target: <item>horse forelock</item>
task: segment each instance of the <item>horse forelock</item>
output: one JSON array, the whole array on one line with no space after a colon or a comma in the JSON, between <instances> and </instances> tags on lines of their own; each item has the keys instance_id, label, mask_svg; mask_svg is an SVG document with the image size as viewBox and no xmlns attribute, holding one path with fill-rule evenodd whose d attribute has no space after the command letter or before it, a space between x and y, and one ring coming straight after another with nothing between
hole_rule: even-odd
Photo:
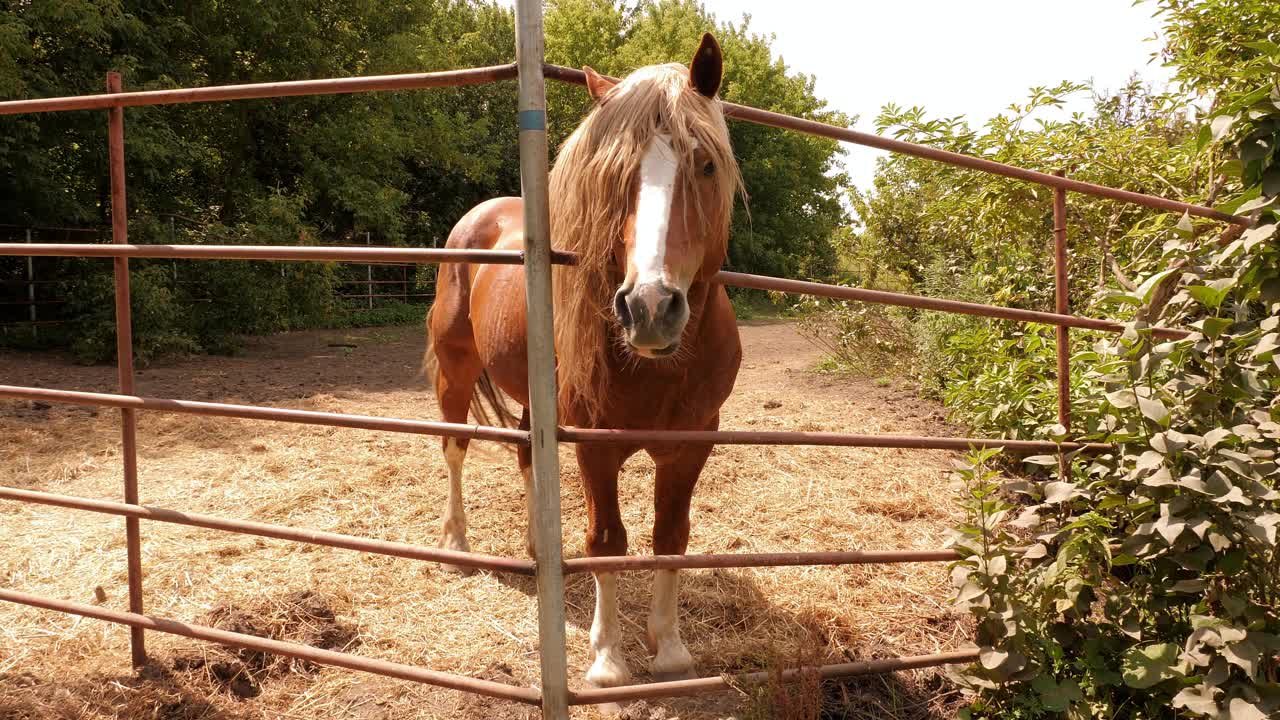
<instances>
[{"instance_id":1,"label":"horse forelock","mask_svg":"<svg viewBox=\"0 0 1280 720\"><path fill-rule=\"evenodd\" d=\"M743 188L720 103L701 95L689 87L688 68L674 64L641 68L614 87L563 144L550 177L551 233L557 248L578 253L577 266L557 266L554 286L560 410L587 423L600 419L608 391L607 365L610 328L616 322L610 310L622 270L613 266L613 253L623 237L628 218L634 213L635 186L644 154L655 135L665 134L682 166L682 190L691 198L703 238L713 250L708 256L722 256L727 245L733 198ZM693 185L700 169L692 167L695 146L709 154L719 171L715 202L705 203Z\"/></svg>"}]
</instances>

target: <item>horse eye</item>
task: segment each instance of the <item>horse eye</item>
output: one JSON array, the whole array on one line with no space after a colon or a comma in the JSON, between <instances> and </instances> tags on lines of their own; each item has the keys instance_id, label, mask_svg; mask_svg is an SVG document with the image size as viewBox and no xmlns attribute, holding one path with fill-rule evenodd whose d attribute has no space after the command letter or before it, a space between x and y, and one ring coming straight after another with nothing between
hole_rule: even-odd
<instances>
[{"instance_id":1,"label":"horse eye","mask_svg":"<svg viewBox=\"0 0 1280 720\"><path fill-rule=\"evenodd\" d=\"M704 166L702 170L703 175L709 177L715 174L715 166L714 162L708 161Z\"/></svg>"}]
</instances>

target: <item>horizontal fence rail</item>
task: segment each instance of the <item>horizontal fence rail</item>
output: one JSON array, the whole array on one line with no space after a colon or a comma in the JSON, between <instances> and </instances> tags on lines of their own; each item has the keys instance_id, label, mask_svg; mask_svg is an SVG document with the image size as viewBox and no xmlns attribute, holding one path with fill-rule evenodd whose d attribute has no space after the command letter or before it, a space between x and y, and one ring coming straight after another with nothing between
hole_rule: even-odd
<instances>
[{"instance_id":1,"label":"horizontal fence rail","mask_svg":"<svg viewBox=\"0 0 1280 720\"><path fill-rule=\"evenodd\" d=\"M128 626L311 661L321 664L355 670L535 705L542 703L538 690L427 669L294 643L275 640L140 614L116 611L100 607L53 599L0 588L0 600L48 610L73 614Z\"/></svg>"},{"instance_id":2,"label":"horizontal fence rail","mask_svg":"<svg viewBox=\"0 0 1280 720\"><path fill-rule=\"evenodd\" d=\"M104 244L41 244L8 243L0 245L0 255L56 257L78 257L176 259L264 260L285 261L339 261L369 263L458 263L523 264L523 252L518 250L479 250L444 248L404 248L349 246L259 246L217 245L126 245Z\"/></svg>"},{"instance_id":3,"label":"horizontal fence rail","mask_svg":"<svg viewBox=\"0 0 1280 720\"><path fill-rule=\"evenodd\" d=\"M588 572L610 572L655 570L772 567L867 564L888 564L956 561L963 558L957 551L944 549L912 551L847 551L825 552L762 553L611 556L571 558L564 561L566 574Z\"/></svg>"},{"instance_id":4,"label":"horizontal fence rail","mask_svg":"<svg viewBox=\"0 0 1280 720\"><path fill-rule=\"evenodd\" d=\"M574 705L627 702L635 700L694 695L712 692L722 692L769 682L771 678L768 672L752 673L603 688L593 688L571 692L570 704ZM780 679L785 683L799 682L807 675L827 679L872 675L944 665L976 662L978 658L977 650L963 650L936 654L883 659L783 670Z\"/></svg>"},{"instance_id":5,"label":"horizontal fence rail","mask_svg":"<svg viewBox=\"0 0 1280 720\"><path fill-rule=\"evenodd\" d=\"M185 414L283 422L426 435L496 441L523 445L528 443L528 433L517 429L443 422L359 415L281 408L158 398L130 395L61 390L18 386L0 385L0 397L82 405L136 409Z\"/></svg>"},{"instance_id":6,"label":"horizontal fence rail","mask_svg":"<svg viewBox=\"0 0 1280 720\"><path fill-rule=\"evenodd\" d=\"M0 499L16 501L221 531L225 531L383 555L527 575L534 575L534 563L530 561L472 552L418 546L406 543L373 539L315 530L224 518L163 508L106 501L0 486Z\"/></svg>"},{"instance_id":7,"label":"horizontal fence rail","mask_svg":"<svg viewBox=\"0 0 1280 720\"><path fill-rule=\"evenodd\" d=\"M109 94L21 100L0 102L0 115L100 109L300 96L425 89L483 84L516 78L517 74L514 63L470 69L422 73L308 80L114 93Z\"/></svg>"},{"instance_id":8,"label":"horizontal fence rail","mask_svg":"<svg viewBox=\"0 0 1280 720\"><path fill-rule=\"evenodd\" d=\"M1017 453L1038 452L1067 452L1071 451L1106 452L1115 448L1107 443L1060 442L981 438L892 435L876 435L799 431L752 431L710 430L706 431L597 429L561 427L559 434L561 442L651 445L665 444L790 445L955 450L998 448Z\"/></svg>"},{"instance_id":9,"label":"horizontal fence rail","mask_svg":"<svg viewBox=\"0 0 1280 720\"><path fill-rule=\"evenodd\" d=\"M1166 211L1180 212L1239 225L1249 225L1253 222L1248 218L1224 213L1212 208L1076 180L967 155L836 126L818 121L803 119L739 104L722 102L725 116L754 123L862 145L1043 185ZM545 65L544 70L547 77L570 84L586 85L585 73L581 70L555 65Z\"/></svg>"},{"instance_id":10,"label":"horizontal fence rail","mask_svg":"<svg viewBox=\"0 0 1280 720\"><path fill-rule=\"evenodd\" d=\"M18 386L0 385L0 397L79 405L127 408L195 415L281 422L485 440L523 445L528 443L528 431L498 427L281 408ZM574 443L655 444L794 445L883 448L959 450L998 448L1014 453L1083 451L1106 452L1115 448L1107 443L1053 442L990 438L943 437L900 435L876 435L799 431L704 431L601 429L561 427L558 433L559 441Z\"/></svg>"},{"instance_id":11,"label":"horizontal fence rail","mask_svg":"<svg viewBox=\"0 0 1280 720\"><path fill-rule=\"evenodd\" d=\"M1116 333L1126 330L1123 323L1048 312L1028 310L893 292L856 288L733 272L721 271L712 280L729 286L803 294L963 314L1024 322L1073 327ZM1157 327L1151 329L1157 337L1175 339L1188 337L1191 333L1183 330Z\"/></svg>"},{"instance_id":12,"label":"horizontal fence rail","mask_svg":"<svg viewBox=\"0 0 1280 720\"><path fill-rule=\"evenodd\" d=\"M344 261L382 263L464 263L523 264L523 252L516 250L474 250L443 248L397 248L375 247L142 245L51 244L0 243L0 256L122 257L164 259L222 259L300 261ZM850 287L727 271L720 271L712 281L728 286L802 294L1001 319L1119 333L1125 330L1124 323L1063 314L990 305L910 294ZM1158 338L1175 339L1189 337L1190 331L1155 326L1151 331ZM577 264L573 253L558 251L553 253L552 261L557 264Z\"/></svg>"}]
</instances>

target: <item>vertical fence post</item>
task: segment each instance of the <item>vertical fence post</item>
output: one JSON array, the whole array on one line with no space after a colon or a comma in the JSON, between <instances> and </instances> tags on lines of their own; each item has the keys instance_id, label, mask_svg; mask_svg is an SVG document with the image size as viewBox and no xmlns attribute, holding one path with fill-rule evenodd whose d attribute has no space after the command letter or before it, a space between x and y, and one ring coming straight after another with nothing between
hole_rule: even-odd
<instances>
[{"instance_id":1,"label":"vertical fence post","mask_svg":"<svg viewBox=\"0 0 1280 720\"><path fill-rule=\"evenodd\" d=\"M1055 313L1066 315L1069 311L1069 283L1067 249L1066 204L1067 190L1055 187L1053 197L1053 217L1055 284ZM1069 328L1064 325L1057 325L1056 333L1058 421L1069 434L1071 425L1070 402L1070 353ZM1059 454L1060 477L1065 480L1068 470L1065 456ZM1060 170L1054 174L1065 178L1065 172Z\"/></svg>"},{"instance_id":2,"label":"vertical fence post","mask_svg":"<svg viewBox=\"0 0 1280 720\"><path fill-rule=\"evenodd\" d=\"M529 386L536 536L538 611L543 718L561 720L568 717L567 669L558 451L555 367L552 304L545 93L543 70L544 42L541 0L516 0L516 46L519 75L518 121L524 220Z\"/></svg>"},{"instance_id":3,"label":"vertical fence post","mask_svg":"<svg viewBox=\"0 0 1280 720\"><path fill-rule=\"evenodd\" d=\"M31 330L33 338L38 336L36 296L36 286L35 284L33 256L27 255L26 260L27 288L27 294L29 306L29 319L31 323ZM25 240L27 244L32 244L32 230L28 227L25 231Z\"/></svg>"},{"instance_id":4,"label":"vertical fence post","mask_svg":"<svg viewBox=\"0 0 1280 720\"><path fill-rule=\"evenodd\" d=\"M109 108L108 146L110 170L112 237L114 244L128 243L128 230L124 154L124 116L122 106ZM115 304L117 345L118 379L121 394L135 395L131 318L130 281L128 258L114 258ZM138 505L136 410L122 407L122 450L125 503ZM139 519L130 517L126 519L126 542L130 612L143 614L142 578ZM134 667L145 665L146 657L142 628L131 627L131 654ZM114 94L123 91L120 73L108 72L107 77L107 91Z\"/></svg>"},{"instance_id":5,"label":"vertical fence post","mask_svg":"<svg viewBox=\"0 0 1280 720\"><path fill-rule=\"evenodd\" d=\"M1055 187L1053 205L1053 226L1055 253L1055 313L1066 315L1069 311L1069 284L1067 250L1066 203L1067 190ZM1058 421L1065 428L1070 429L1070 403L1069 328L1060 324L1056 329L1058 392ZM1056 171L1056 176L1065 177L1065 171Z\"/></svg>"},{"instance_id":6,"label":"vertical fence post","mask_svg":"<svg viewBox=\"0 0 1280 720\"><path fill-rule=\"evenodd\" d=\"M367 294L367 309L372 310L374 306L374 296L372 264L371 263L366 266ZM371 246L371 232L366 231L366 247Z\"/></svg>"}]
</instances>

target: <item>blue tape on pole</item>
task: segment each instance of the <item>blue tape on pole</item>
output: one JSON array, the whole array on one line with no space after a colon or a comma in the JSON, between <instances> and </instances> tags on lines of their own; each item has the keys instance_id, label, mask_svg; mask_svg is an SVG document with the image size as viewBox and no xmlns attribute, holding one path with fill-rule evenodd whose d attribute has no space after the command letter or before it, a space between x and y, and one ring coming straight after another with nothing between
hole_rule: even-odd
<instances>
[{"instance_id":1,"label":"blue tape on pole","mask_svg":"<svg viewBox=\"0 0 1280 720\"><path fill-rule=\"evenodd\" d=\"M545 119L545 112L541 110L526 110L518 112L518 122L520 131L529 130L545 130L546 126Z\"/></svg>"}]
</instances>

